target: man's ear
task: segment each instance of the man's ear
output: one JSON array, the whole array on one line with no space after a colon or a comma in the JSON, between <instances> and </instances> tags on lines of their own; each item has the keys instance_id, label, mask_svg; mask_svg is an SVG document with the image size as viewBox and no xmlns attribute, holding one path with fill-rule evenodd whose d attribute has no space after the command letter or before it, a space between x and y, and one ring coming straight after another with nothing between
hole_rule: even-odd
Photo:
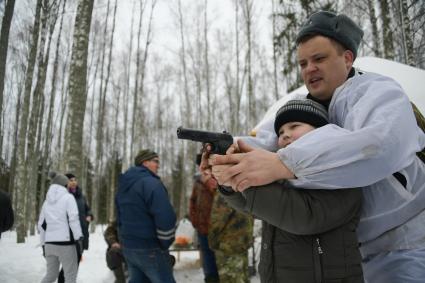
<instances>
[{"instance_id":1,"label":"man's ear","mask_svg":"<svg viewBox=\"0 0 425 283\"><path fill-rule=\"evenodd\" d=\"M343 55L344 57L346 67L347 71L350 71L353 65L354 59L354 55L352 51L347 49L348 50L345 50Z\"/></svg>"}]
</instances>

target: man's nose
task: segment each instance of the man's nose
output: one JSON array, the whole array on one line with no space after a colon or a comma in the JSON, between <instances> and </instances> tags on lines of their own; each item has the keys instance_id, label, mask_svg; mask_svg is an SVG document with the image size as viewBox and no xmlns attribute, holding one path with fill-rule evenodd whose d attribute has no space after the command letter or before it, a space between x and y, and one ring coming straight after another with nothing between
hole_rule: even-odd
<instances>
[{"instance_id":1,"label":"man's nose","mask_svg":"<svg viewBox=\"0 0 425 283\"><path fill-rule=\"evenodd\" d=\"M307 65L305 69L306 72L313 72L317 70L317 65L313 62L307 62Z\"/></svg>"}]
</instances>

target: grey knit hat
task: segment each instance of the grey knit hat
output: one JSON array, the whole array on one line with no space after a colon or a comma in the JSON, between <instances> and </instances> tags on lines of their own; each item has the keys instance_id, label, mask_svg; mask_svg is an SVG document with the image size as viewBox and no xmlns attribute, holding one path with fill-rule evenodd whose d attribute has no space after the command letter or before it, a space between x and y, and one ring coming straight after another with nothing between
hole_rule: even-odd
<instances>
[{"instance_id":1,"label":"grey knit hat","mask_svg":"<svg viewBox=\"0 0 425 283\"><path fill-rule=\"evenodd\" d=\"M293 99L295 100L290 100L277 111L274 126L275 131L278 137L280 127L286 123L291 122L303 122L311 125L317 128L328 124L328 114L324 106L310 99Z\"/></svg>"},{"instance_id":2,"label":"grey knit hat","mask_svg":"<svg viewBox=\"0 0 425 283\"><path fill-rule=\"evenodd\" d=\"M334 13L327 11L318 11L310 16L302 26L296 38L296 43L299 44L305 36L322 35L333 39L340 43L345 47L353 52L355 59L357 56L357 50L362 39L363 35L362 29L353 21L347 16L343 14L337 15Z\"/></svg>"},{"instance_id":3,"label":"grey knit hat","mask_svg":"<svg viewBox=\"0 0 425 283\"><path fill-rule=\"evenodd\" d=\"M49 172L49 177L51 180L51 184L55 184L60 185L66 187L68 183L69 179L65 175L56 173L56 172L51 171L53 172Z\"/></svg>"},{"instance_id":4,"label":"grey knit hat","mask_svg":"<svg viewBox=\"0 0 425 283\"><path fill-rule=\"evenodd\" d=\"M134 165L137 166L141 165L144 161L152 159L159 156L158 155L156 152L155 152L149 149L142 149L144 150L140 150L138 154L136 156L134 160Z\"/></svg>"}]
</instances>

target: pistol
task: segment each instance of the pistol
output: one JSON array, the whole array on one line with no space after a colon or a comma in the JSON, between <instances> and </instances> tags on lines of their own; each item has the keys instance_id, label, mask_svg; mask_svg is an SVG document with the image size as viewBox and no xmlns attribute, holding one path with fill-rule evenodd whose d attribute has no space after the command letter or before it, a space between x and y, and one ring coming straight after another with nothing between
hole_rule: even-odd
<instances>
[{"instance_id":1,"label":"pistol","mask_svg":"<svg viewBox=\"0 0 425 283\"><path fill-rule=\"evenodd\" d=\"M211 153L224 155L229 147L233 144L233 138L230 134L225 131L221 133L190 129L180 126L177 130L177 137L180 139L192 140L193 141L202 142L203 144L208 143L210 144L212 148Z\"/></svg>"}]
</instances>

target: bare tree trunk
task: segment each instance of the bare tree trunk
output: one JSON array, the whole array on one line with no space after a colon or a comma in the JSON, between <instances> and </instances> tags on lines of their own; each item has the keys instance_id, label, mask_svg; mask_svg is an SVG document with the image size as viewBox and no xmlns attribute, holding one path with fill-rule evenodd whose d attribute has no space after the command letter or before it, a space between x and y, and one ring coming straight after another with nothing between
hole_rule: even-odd
<instances>
[{"instance_id":1,"label":"bare tree trunk","mask_svg":"<svg viewBox=\"0 0 425 283\"><path fill-rule=\"evenodd\" d=\"M185 40L184 33L183 16L181 6L181 0L178 1L179 24L181 44L181 62L183 70L182 69L183 74L184 88L183 92L185 104L186 108L184 112L185 114L182 113L182 117L184 118L184 123L190 127L192 126L191 115L192 115L189 90L188 83L187 68L186 59Z\"/></svg>"},{"instance_id":2,"label":"bare tree trunk","mask_svg":"<svg viewBox=\"0 0 425 283\"><path fill-rule=\"evenodd\" d=\"M54 23L49 36L49 41L46 42L47 36L47 31L48 27L47 22L50 12L51 7L48 4L48 0L43 0L40 37L40 46L38 56L38 71L36 84L34 90L31 113L29 123L27 138L27 164L29 171L27 176L28 182L27 199L28 197L27 213L30 231L30 235L34 235L36 216L36 200L37 190L40 155L38 153L40 145L43 117L42 104L44 107L44 91L47 73L47 67L49 59L49 54L51 43L51 38L53 31ZM46 43L47 43L46 56L44 51Z\"/></svg>"},{"instance_id":3,"label":"bare tree trunk","mask_svg":"<svg viewBox=\"0 0 425 283\"><path fill-rule=\"evenodd\" d=\"M17 207L17 200L15 186L15 181L17 163L18 145L20 118L20 112L22 101L23 85L25 84L21 83L18 83L18 92L17 90L18 96L15 114L15 122L16 120L13 136L13 145L14 143L11 161L10 172L9 184L8 189L9 187L9 193L12 197L12 199L13 207Z\"/></svg>"},{"instance_id":4,"label":"bare tree trunk","mask_svg":"<svg viewBox=\"0 0 425 283\"><path fill-rule=\"evenodd\" d=\"M23 98L23 108L21 113L18 141L17 167L15 180L16 200L16 212L15 210L16 217L17 243L24 243L27 229L26 222L27 222L26 215L27 199L28 181L27 177L28 173L26 163L26 134L28 125L28 121L33 75L36 58L40 24L40 17L42 4L42 0L37 0L35 17L31 43L30 44L30 50L25 78L25 84Z\"/></svg>"},{"instance_id":5,"label":"bare tree trunk","mask_svg":"<svg viewBox=\"0 0 425 283\"><path fill-rule=\"evenodd\" d=\"M236 49L235 47L236 55L236 69L235 73L236 81L235 89L236 103L236 108L234 112L232 110L232 113L234 116L233 122L234 120L236 124L232 125L232 132L237 134L240 130L241 125L239 121L240 121L239 117L240 113L241 100L240 75L239 77L240 67L240 58L239 35L239 4L238 0L235 0L235 33Z\"/></svg>"},{"instance_id":6,"label":"bare tree trunk","mask_svg":"<svg viewBox=\"0 0 425 283\"><path fill-rule=\"evenodd\" d=\"M56 148L58 148L59 152L58 160L60 161L60 170L66 170L64 158L64 154L68 151L68 146L67 134L63 135L63 130L65 126L66 121L65 120L65 115L67 111L68 98L68 94L69 90L68 86L66 83L65 79L68 68L66 60L62 67L61 71L62 79L63 79L60 92L61 94L60 104L61 106L60 110L59 125L57 144ZM70 43L67 46L66 55L71 53Z\"/></svg>"},{"instance_id":7,"label":"bare tree trunk","mask_svg":"<svg viewBox=\"0 0 425 283\"><path fill-rule=\"evenodd\" d=\"M369 17L371 25L372 31L372 36L373 46L372 50L373 50L375 56L380 57L382 56L381 52L380 43L380 39L378 30L377 25L377 19L375 9L375 5L374 0L367 0L368 9L369 13Z\"/></svg>"},{"instance_id":8,"label":"bare tree trunk","mask_svg":"<svg viewBox=\"0 0 425 283\"><path fill-rule=\"evenodd\" d=\"M49 153L51 150L51 144L53 137L53 130L52 132L53 124L53 112L55 105L56 90L56 86L58 78L59 56L60 42L62 37L62 33L63 23L64 18L62 15L61 19L56 44L56 49L54 61L53 65L52 80L52 84L50 96L49 109L46 128L45 130L46 134L45 135L44 148L42 156L42 163L41 186L40 199L44 198L46 191L46 175L45 173L49 171L50 166L49 157ZM66 0L64 0L62 4L62 14L64 13L66 4ZM40 211L42 202L40 201L36 211ZM51 26L51 32L54 28L54 25Z\"/></svg>"},{"instance_id":9,"label":"bare tree trunk","mask_svg":"<svg viewBox=\"0 0 425 283\"><path fill-rule=\"evenodd\" d=\"M126 73L127 79L127 83L125 87L123 102L124 111L123 112L124 119L123 144L123 163L126 167L129 163L130 158L128 156L128 149L127 145L128 141L127 131L128 125L128 102L130 94L131 89L130 84L131 86L131 75L130 77L131 68L133 44L133 37L134 33L133 32L134 18L135 2L133 2L132 16L131 20L130 35L130 44L128 54Z\"/></svg>"},{"instance_id":10,"label":"bare tree trunk","mask_svg":"<svg viewBox=\"0 0 425 283\"><path fill-rule=\"evenodd\" d=\"M138 107L139 85L140 71L141 73L140 64L140 39L142 31L142 20L145 7L145 5L142 0L140 0L140 15L138 27L137 43L136 58L136 69L134 93L133 100L132 119L131 123L132 123L131 131L130 154L131 155L135 154L134 153L134 149L136 124L136 119L138 112Z\"/></svg>"},{"instance_id":11,"label":"bare tree trunk","mask_svg":"<svg viewBox=\"0 0 425 283\"><path fill-rule=\"evenodd\" d=\"M381 10L382 28L383 38L384 56L386 59L393 60L395 56L394 49L393 34L391 26L391 17L388 0L379 0Z\"/></svg>"},{"instance_id":12,"label":"bare tree trunk","mask_svg":"<svg viewBox=\"0 0 425 283\"><path fill-rule=\"evenodd\" d=\"M99 208L99 199L98 194L100 190L102 171L103 142L103 126L104 126L106 110L105 111L106 99L106 95L109 82L111 65L112 59L113 43L115 28L115 24L117 5L117 1L115 1L115 5L113 13L113 20L111 33L110 37L108 58L106 74L105 81L103 88L100 92L101 101L100 99L97 133L96 138L97 143L96 160L97 183L94 187L92 194L92 208L95 215L94 220L91 226L92 233L94 232L96 225L96 220L99 219ZM108 22L109 20L109 9L110 1L108 0L107 13L105 21L105 27L104 34L106 40ZM105 46L103 50L101 69L101 80L103 80L104 59L105 53ZM102 88L102 82L101 85Z\"/></svg>"},{"instance_id":13,"label":"bare tree trunk","mask_svg":"<svg viewBox=\"0 0 425 283\"><path fill-rule=\"evenodd\" d=\"M141 147L143 139L146 139L145 130L146 123L144 123L145 119L144 108L144 96L145 88L144 83L145 85L146 67L148 58L149 50L152 38L152 23L153 15L156 4L156 0L152 0L151 4L151 8L149 20L148 25L146 40L142 64L141 75L140 94L138 98L139 99L140 111L139 128L140 126L140 137L141 137L139 142ZM135 121L133 119L133 124Z\"/></svg>"},{"instance_id":14,"label":"bare tree trunk","mask_svg":"<svg viewBox=\"0 0 425 283\"><path fill-rule=\"evenodd\" d=\"M100 73L99 100L96 131L96 142L95 173L96 171L95 182L92 192L91 204L91 208L94 215L94 220L91 226L91 232L94 232L96 224L95 221L99 220L99 200L98 193L102 184L101 180L102 178L103 157L104 131L104 126L106 110L105 109L106 101L107 83L107 79L104 80L104 72L106 47L106 42L108 33L107 30L109 18L110 8L110 0L108 0L105 21L104 23L102 51L100 67L101 72ZM105 75L108 77L108 74Z\"/></svg>"},{"instance_id":15,"label":"bare tree trunk","mask_svg":"<svg viewBox=\"0 0 425 283\"><path fill-rule=\"evenodd\" d=\"M111 178L109 185L109 196L110 196L108 204L107 214L107 218L110 222L115 219L114 198L117 186L118 175L121 171L121 168L116 168L119 166L118 163L122 164L122 162L119 162L119 153L117 143L119 114L120 104L121 91L119 89L116 94L117 100L115 107L115 120L113 141L112 146L112 150L113 154L111 159L113 160ZM116 12L117 6L117 0L115 0L114 14L113 19L113 24L110 45L110 49L108 65L108 80L109 78L109 72L112 59L113 40L115 29ZM116 93L116 91L113 92Z\"/></svg>"},{"instance_id":16,"label":"bare tree trunk","mask_svg":"<svg viewBox=\"0 0 425 283\"><path fill-rule=\"evenodd\" d=\"M3 118L2 120L3 106L4 86L5 82L6 66L8 49L9 37L9 33L14 12L15 0L7 0L3 17L0 35L0 157L2 156L3 148Z\"/></svg>"},{"instance_id":17,"label":"bare tree trunk","mask_svg":"<svg viewBox=\"0 0 425 283\"><path fill-rule=\"evenodd\" d=\"M253 2L250 0L244 0L243 12L245 21L246 28L247 46L246 63L246 67L248 78L247 85L248 107L248 127L252 127L257 120L256 109L256 103L254 95L253 79L252 70L252 47L251 32L252 18Z\"/></svg>"},{"instance_id":18,"label":"bare tree trunk","mask_svg":"<svg viewBox=\"0 0 425 283\"><path fill-rule=\"evenodd\" d=\"M121 172L122 166L122 158L120 162L118 147L117 145L118 129L118 125L119 115L120 103L121 91L118 90L118 94L116 95L117 99L115 106L115 117L114 134L112 146L113 153L111 158L112 162L112 167L111 178L109 184L109 196L110 196L108 204L107 216L109 221L113 221L116 217L115 212L115 204L114 200L115 194L117 190L118 184L118 177ZM115 5L118 3L116 1Z\"/></svg>"},{"instance_id":19,"label":"bare tree trunk","mask_svg":"<svg viewBox=\"0 0 425 283\"><path fill-rule=\"evenodd\" d=\"M74 31L73 48L70 67L69 90L70 101L69 102L69 109L67 121L67 126L69 129L69 147L66 154L68 171L73 172L78 176L82 176L82 169L83 148L82 150L84 117L85 112L87 95L86 91L87 85L87 63L89 39L93 6L94 0L80 0L78 5Z\"/></svg>"},{"instance_id":20,"label":"bare tree trunk","mask_svg":"<svg viewBox=\"0 0 425 283\"><path fill-rule=\"evenodd\" d=\"M399 0L399 12L400 16L402 37L404 61L407 65L415 66L414 58L413 41L413 36L411 30L409 13L408 12L408 5L406 0Z\"/></svg>"},{"instance_id":21,"label":"bare tree trunk","mask_svg":"<svg viewBox=\"0 0 425 283\"><path fill-rule=\"evenodd\" d=\"M211 107L212 107L211 103L210 84L210 77L209 54L208 32L208 19L207 15L208 5L208 0L205 0L204 21L204 38L205 44L204 42L205 49L204 53L205 59L205 77L206 83L207 105L207 113L208 115L207 120L207 124L206 129L210 129L212 125L212 114Z\"/></svg>"},{"instance_id":22,"label":"bare tree trunk","mask_svg":"<svg viewBox=\"0 0 425 283\"><path fill-rule=\"evenodd\" d=\"M278 74L277 67L278 63L277 50L277 44L276 39L275 39L277 34L276 29L277 31L276 15L277 11L276 10L275 4L275 0L271 0L272 4L272 27L273 47L273 68L274 88L274 98L276 101L279 100L278 80Z\"/></svg>"}]
</instances>

